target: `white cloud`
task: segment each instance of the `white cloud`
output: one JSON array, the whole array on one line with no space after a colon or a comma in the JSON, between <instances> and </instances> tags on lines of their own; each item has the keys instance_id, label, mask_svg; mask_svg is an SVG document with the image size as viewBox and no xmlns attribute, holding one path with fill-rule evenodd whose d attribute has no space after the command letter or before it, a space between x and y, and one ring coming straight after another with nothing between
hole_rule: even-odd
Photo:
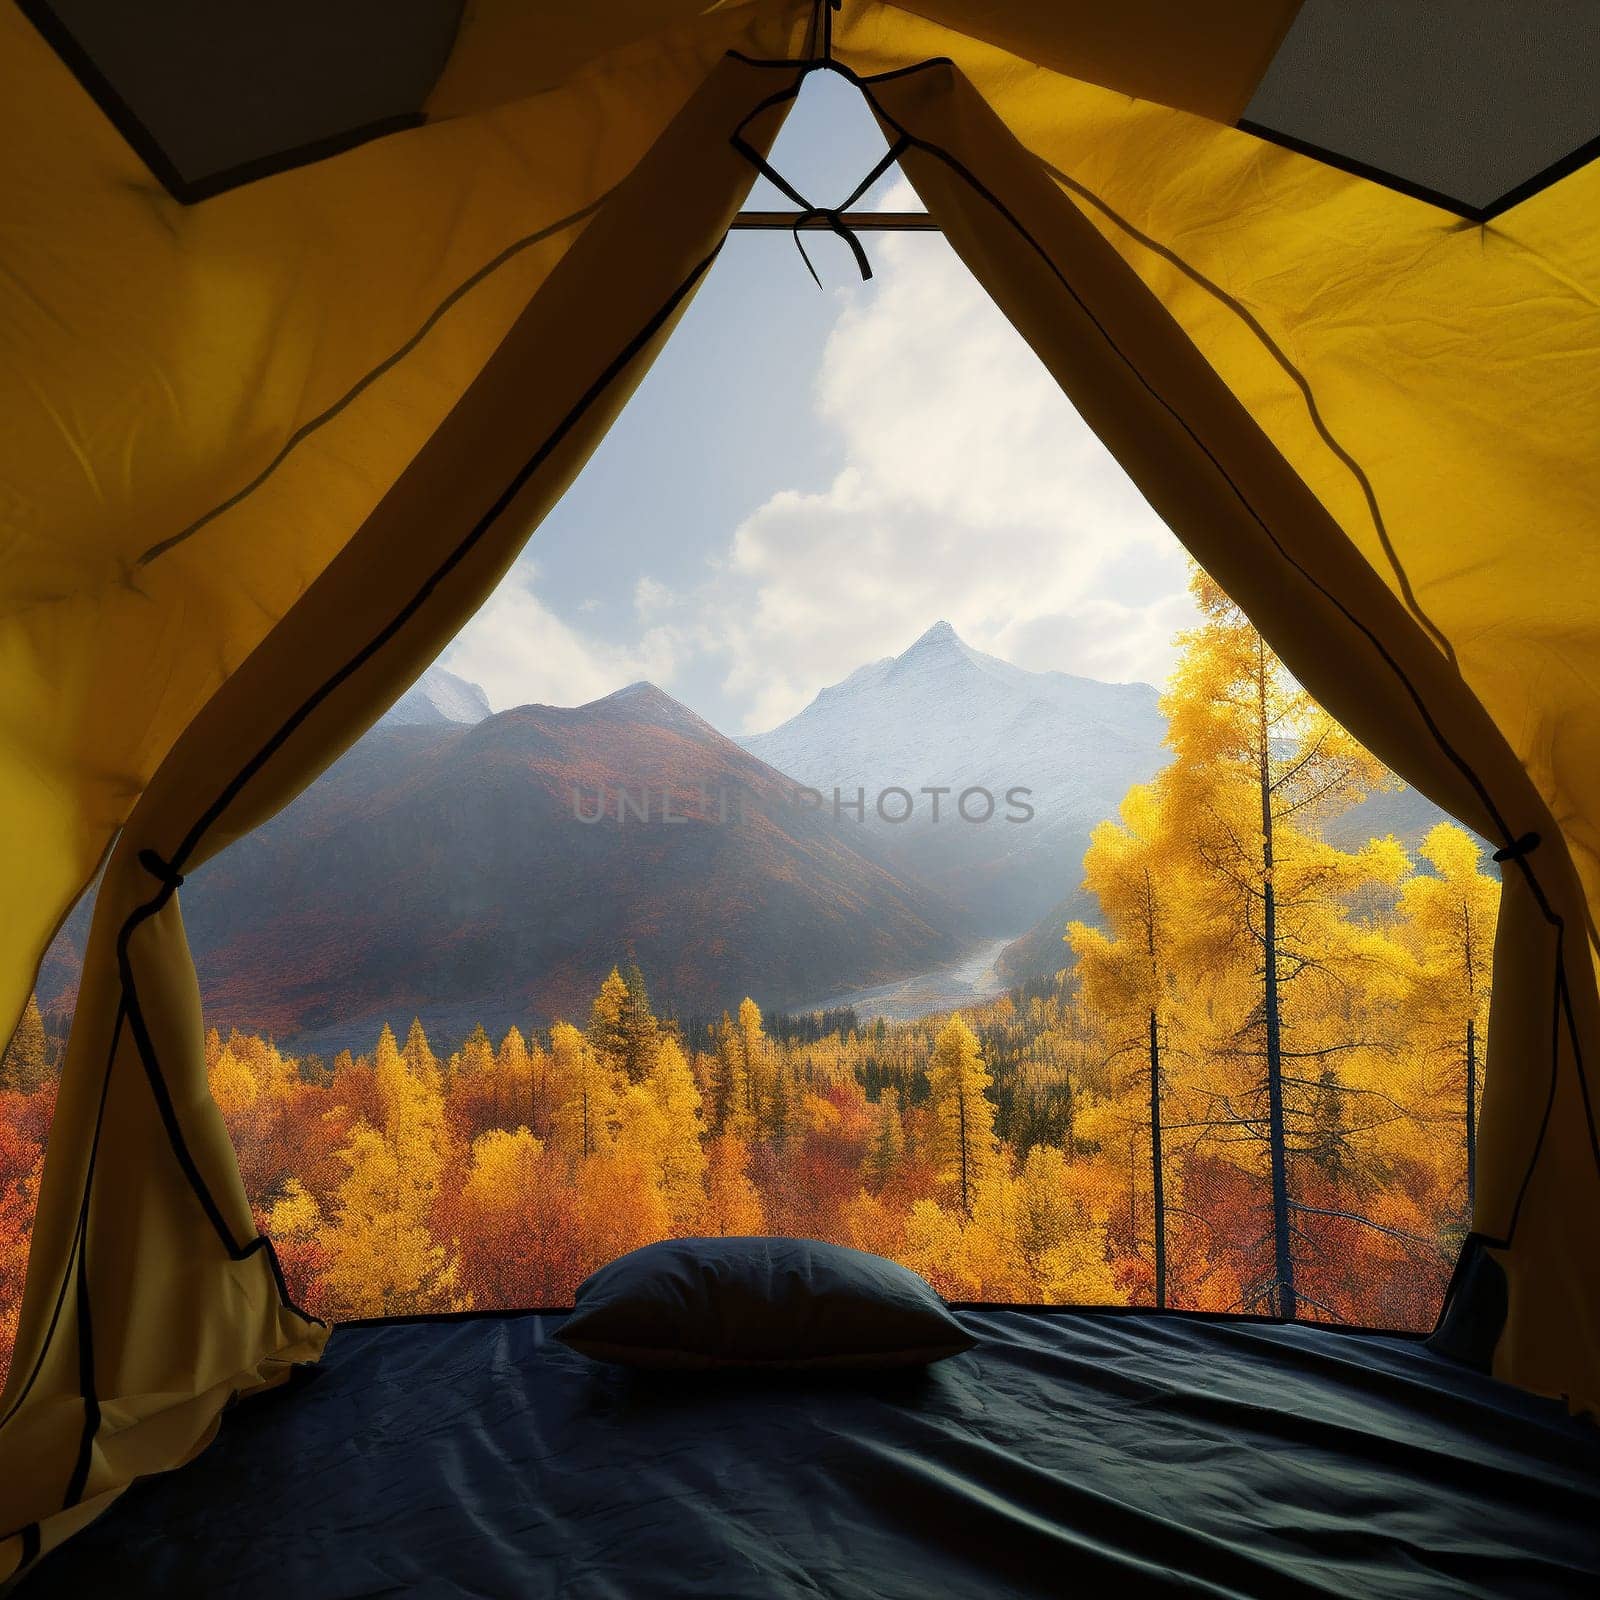
<instances>
[{"instance_id":1,"label":"white cloud","mask_svg":"<svg viewBox=\"0 0 1600 1600\"><path fill-rule=\"evenodd\" d=\"M1163 681L1172 663L1172 634L1194 621L1183 552L1021 339L941 239L878 234L867 241L880 273L873 289L834 289L840 310L824 350L814 396L817 421L840 440L841 465L826 490L779 489L709 558L706 581L674 590L648 574L637 577L632 599L640 637L626 646L604 642L559 619L538 599L532 567L521 565L446 655L448 667L483 684L494 703L581 703L643 676L671 689L673 677L721 680L730 732L764 730L800 710L818 690L865 662L898 652L942 616L973 644L1026 667L1060 669L1103 679ZM915 203L902 182L879 202L894 209Z\"/></svg>"},{"instance_id":2,"label":"white cloud","mask_svg":"<svg viewBox=\"0 0 1600 1600\"><path fill-rule=\"evenodd\" d=\"M528 703L575 705L596 699L640 678L665 683L673 677L680 654L680 643L670 629L648 628L635 646L623 648L584 635L551 612L534 593L537 570L525 562L508 577L440 659L447 669L481 685L497 710Z\"/></svg>"},{"instance_id":3,"label":"white cloud","mask_svg":"<svg viewBox=\"0 0 1600 1600\"><path fill-rule=\"evenodd\" d=\"M648 575L642 575L636 582L634 594L634 609L640 619L645 620L658 615L672 608L677 598L669 587Z\"/></svg>"},{"instance_id":4,"label":"white cloud","mask_svg":"<svg viewBox=\"0 0 1600 1600\"><path fill-rule=\"evenodd\" d=\"M1183 552L1013 329L942 240L887 236L872 241L883 268L875 297L849 292L824 354L817 392L818 411L844 438L845 464L825 492L775 494L735 532L724 582L728 692L744 705L746 730L765 728L800 709L818 689L861 663L902 649L933 621L945 616L970 643L1032 668L1050 667L1102 678L1163 680L1171 664L1171 634L1192 621Z\"/></svg>"}]
</instances>

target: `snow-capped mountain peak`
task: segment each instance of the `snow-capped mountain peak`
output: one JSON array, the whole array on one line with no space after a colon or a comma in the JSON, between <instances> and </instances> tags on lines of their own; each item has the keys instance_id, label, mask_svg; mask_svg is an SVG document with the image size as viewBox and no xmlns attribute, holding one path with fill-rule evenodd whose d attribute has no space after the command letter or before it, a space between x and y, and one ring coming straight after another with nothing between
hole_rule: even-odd
<instances>
[{"instance_id":1,"label":"snow-capped mountain peak","mask_svg":"<svg viewBox=\"0 0 1600 1600\"><path fill-rule=\"evenodd\" d=\"M796 717L768 732L739 741L757 757L828 797L836 787L847 799L864 789L869 811L883 791L896 787L917 796L936 786L949 792L942 826L932 827L931 797L919 800L912 822L928 822L926 843L916 841L917 826L888 825L895 847L915 850L917 870L968 898L979 921L1000 933L1019 930L1074 885L1090 827L1115 811L1130 785L1148 780L1166 761L1157 691L1145 684L1110 684L1061 672L1027 670L970 646L947 621L937 622L899 655L871 663L824 690ZM957 796L971 788L987 790L999 805L1009 790L1026 789L1035 814L1028 824L969 826L947 822Z\"/></svg>"},{"instance_id":2,"label":"snow-capped mountain peak","mask_svg":"<svg viewBox=\"0 0 1600 1600\"><path fill-rule=\"evenodd\" d=\"M477 684L464 679L437 665L428 668L417 681L390 709L380 720L380 726L459 724L474 725L493 714L484 690Z\"/></svg>"}]
</instances>

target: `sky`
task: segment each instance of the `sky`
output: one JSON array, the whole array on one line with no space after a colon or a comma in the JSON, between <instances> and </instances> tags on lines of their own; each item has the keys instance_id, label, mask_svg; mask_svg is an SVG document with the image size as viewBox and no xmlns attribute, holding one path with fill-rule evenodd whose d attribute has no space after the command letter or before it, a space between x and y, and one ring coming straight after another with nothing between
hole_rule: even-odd
<instances>
[{"instance_id":1,"label":"sky","mask_svg":"<svg viewBox=\"0 0 1600 1600\"><path fill-rule=\"evenodd\" d=\"M865 234L874 277L862 283L843 243L821 233L806 238L824 288L818 292L787 233L734 233L666 348L570 491L541 525L500 587L441 657L442 665L482 686L496 711L531 701L574 706L647 678L733 736L772 728L863 663L902 651L936 620L948 619L970 644L1027 668L1161 684L1172 664L1172 635L1193 622L1182 549L938 234ZM820 73L809 79L771 160L810 200L841 200L885 146L854 88ZM906 180L891 172L866 199L867 207L921 209ZM748 204L789 208L762 180Z\"/></svg>"}]
</instances>

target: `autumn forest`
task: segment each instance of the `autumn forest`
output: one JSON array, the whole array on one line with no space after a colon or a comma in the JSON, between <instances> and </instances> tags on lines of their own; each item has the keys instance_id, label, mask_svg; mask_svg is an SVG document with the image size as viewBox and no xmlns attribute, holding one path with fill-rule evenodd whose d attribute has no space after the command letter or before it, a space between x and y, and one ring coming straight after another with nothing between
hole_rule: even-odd
<instances>
[{"instance_id":1,"label":"autumn forest","mask_svg":"<svg viewBox=\"0 0 1600 1600\"><path fill-rule=\"evenodd\" d=\"M900 1259L954 1300L1163 1305L1416 1328L1431 1324L1468 1218L1499 883L1471 835L1441 823L1411 851L1392 838L1336 846L1330 823L1393 778L1296 687L1243 615L1204 577L1195 578L1204 622L1189 634L1165 699L1171 763L1096 830L1081 870L1101 916L1062 928L1060 973L964 1011L893 1023L838 1014L765 1017L755 997L708 1024L656 1016L646 974L625 960L597 978L589 1013L489 1036L480 1028L441 1056L420 1026L382 1031L365 1054L298 1058L255 1035L209 1033L207 1069L261 1227L272 1236L297 1301L324 1317L568 1303L585 1274L623 1251L663 1236L771 1232L837 1240ZM0 1374L9 1358L55 1084L55 1046L32 1006L0 1067Z\"/></svg>"}]
</instances>

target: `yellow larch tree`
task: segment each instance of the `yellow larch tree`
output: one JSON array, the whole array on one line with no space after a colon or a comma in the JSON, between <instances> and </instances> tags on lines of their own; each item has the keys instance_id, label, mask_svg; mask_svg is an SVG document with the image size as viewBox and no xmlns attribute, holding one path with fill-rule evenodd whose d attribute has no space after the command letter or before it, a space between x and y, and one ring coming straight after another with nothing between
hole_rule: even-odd
<instances>
[{"instance_id":1,"label":"yellow larch tree","mask_svg":"<svg viewBox=\"0 0 1600 1600\"><path fill-rule=\"evenodd\" d=\"M259 1099L262 1088L243 1049L234 1049L235 1043L243 1043L236 1037L223 1046L210 1068L208 1080L212 1098L231 1126L248 1115Z\"/></svg>"},{"instance_id":2,"label":"yellow larch tree","mask_svg":"<svg viewBox=\"0 0 1600 1600\"><path fill-rule=\"evenodd\" d=\"M551 1031L551 1073L554 1086L553 1144L571 1160L579 1162L610 1150L615 1139L619 1118L620 1072L611 1059L599 1052L581 1032L567 1022L556 1022Z\"/></svg>"},{"instance_id":3,"label":"yellow larch tree","mask_svg":"<svg viewBox=\"0 0 1600 1600\"><path fill-rule=\"evenodd\" d=\"M903 1252L897 1259L925 1278L945 1299L968 1300L978 1298L984 1289L981 1278L971 1270L966 1234L961 1215L930 1198L920 1198L913 1203L905 1219Z\"/></svg>"},{"instance_id":4,"label":"yellow larch tree","mask_svg":"<svg viewBox=\"0 0 1600 1600\"><path fill-rule=\"evenodd\" d=\"M267 1231L275 1241L314 1239L321 1230L323 1222L321 1209L314 1195L309 1192L298 1178L290 1178L284 1187L283 1192L268 1212Z\"/></svg>"},{"instance_id":5,"label":"yellow larch tree","mask_svg":"<svg viewBox=\"0 0 1600 1600\"><path fill-rule=\"evenodd\" d=\"M437 1079L441 1076L441 1066L431 1047L419 1018L414 1017L409 1028L403 1052L408 1068L420 1079L432 1078Z\"/></svg>"},{"instance_id":6,"label":"yellow larch tree","mask_svg":"<svg viewBox=\"0 0 1600 1600\"><path fill-rule=\"evenodd\" d=\"M1194 982L1188 957L1200 900L1189 861L1169 817L1167 790L1159 783L1133 787L1122 802L1119 822L1106 821L1094 828L1084 862L1084 885L1095 895L1110 932L1075 921L1064 935L1077 959L1076 971L1082 1003L1099 1021L1109 1062L1133 1066L1115 1074L1126 1099L1125 1135L1148 1145L1155 1303L1162 1310L1168 1302L1166 1160L1163 1150L1163 1108L1175 1030L1181 1027Z\"/></svg>"},{"instance_id":7,"label":"yellow larch tree","mask_svg":"<svg viewBox=\"0 0 1600 1600\"><path fill-rule=\"evenodd\" d=\"M994 1108L986 1093L993 1081L984 1065L977 1038L959 1012L954 1014L938 1033L928 1070L930 1127L928 1156L941 1183L948 1186L956 1212L964 1219L972 1220L984 1188L1001 1171L1001 1159L994 1128Z\"/></svg>"},{"instance_id":8,"label":"yellow larch tree","mask_svg":"<svg viewBox=\"0 0 1600 1600\"><path fill-rule=\"evenodd\" d=\"M519 1027L511 1025L494 1055L492 1104L495 1124L500 1127L534 1127L536 1114L534 1099L535 1077L534 1055Z\"/></svg>"},{"instance_id":9,"label":"yellow larch tree","mask_svg":"<svg viewBox=\"0 0 1600 1600\"><path fill-rule=\"evenodd\" d=\"M1027 1272L1027 1297L1054 1304L1115 1304L1123 1300L1107 1255L1107 1237L1104 1222L1093 1217L1074 1189L1066 1157L1058 1147L1034 1145L1025 1158L1015 1186L1014 1223L1019 1254Z\"/></svg>"},{"instance_id":10,"label":"yellow larch tree","mask_svg":"<svg viewBox=\"0 0 1600 1600\"><path fill-rule=\"evenodd\" d=\"M757 1134L773 1137L776 1094L776 1054L765 1034L760 1007L747 995L740 1003L737 1011L735 1041L739 1056L745 1095L742 1120ZM779 1115L787 1117L786 1097Z\"/></svg>"},{"instance_id":11,"label":"yellow larch tree","mask_svg":"<svg viewBox=\"0 0 1600 1600\"><path fill-rule=\"evenodd\" d=\"M51 1076L50 1054L46 1032L36 995L30 994L27 1004L13 1036L0 1059L0 1090L11 1090L31 1094L43 1086Z\"/></svg>"},{"instance_id":12,"label":"yellow larch tree","mask_svg":"<svg viewBox=\"0 0 1600 1600\"><path fill-rule=\"evenodd\" d=\"M704 1127L701 1097L686 1059L676 1039L668 1036L659 1039L646 1087L659 1112L663 1131L653 1154L660 1189L670 1216L674 1233L690 1233L704 1208L707 1159L703 1141Z\"/></svg>"},{"instance_id":13,"label":"yellow larch tree","mask_svg":"<svg viewBox=\"0 0 1600 1600\"><path fill-rule=\"evenodd\" d=\"M586 1270L591 1271L627 1252L671 1235L671 1217L649 1162L642 1153L617 1145L580 1163L577 1173L577 1211Z\"/></svg>"},{"instance_id":14,"label":"yellow larch tree","mask_svg":"<svg viewBox=\"0 0 1600 1600\"><path fill-rule=\"evenodd\" d=\"M1419 969L1411 997L1411 1013L1419 1046L1431 1058L1446 1063L1443 1088L1452 1093L1465 1129L1466 1212L1470 1215L1475 1194L1477 1125L1481 1051L1486 1032L1492 973L1494 937L1501 891L1499 881L1482 870L1483 854L1479 844L1461 827L1441 822L1429 831L1418 852L1433 867L1433 874L1415 874L1403 885L1400 898L1403 935L1418 960Z\"/></svg>"},{"instance_id":15,"label":"yellow larch tree","mask_svg":"<svg viewBox=\"0 0 1600 1600\"><path fill-rule=\"evenodd\" d=\"M710 1139L707 1150L706 1201L701 1225L706 1235L723 1236L759 1235L764 1231L765 1217L759 1194L748 1176L748 1148L737 1135L725 1132Z\"/></svg>"},{"instance_id":16,"label":"yellow larch tree","mask_svg":"<svg viewBox=\"0 0 1600 1600\"><path fill-rule=\"evenodd\" d=\"M419 1072L396 1048L393 1034L384 1027L373 1064L375 1090L384 1121L381 1129L358 1121L341 1153L348 1172L338 1191L335 1222L326 1239L328 1258L325 1281L335 1315L351 1316L407 1313L448 1307L455 1276L455 1261L433 1237L432 1221L449 1155L444 1103L438 1069L423 1061Z\"/></svg>"},{"instance_id":17,"label":"yellow larch tree","mask_svg":"<svg viewBox=\"0 0 1600 1600\"><path fill-rule=\"evenodd\" d=\"M477 1085L491 1084L495 1058L492 1043L483 1025L476 1024L458 1052L451 1055L449 1064L452 1088L457 1077ZM412 1050L408 1040L407 1054L408 1064L411 1060Z\"/></svg>"},{"instance_id":18,"label":"yellow larch tree","mask_svg":"<svg viewBox=\"0 0 1600 1600\"><path fill-rule=\"evenodd\" d=\"M1375 841L1358 855L1339 851L1316 835L1315 823L1390 781L1383 767L1296 685L1238 606L1198 568L1191 585L1204 621L1181 638L1182 654L1163 704L1176 761L1164 776L1171 802L1190 823L1193 845L1220 916L1214 925L1230 934L1232 966L1251 975L1233 989L1241 1001L1228 1051L1241 1068L1235 1090L1217 1094L1218 1137L1259 1150L1270 1194L1269 1263L1250 1300L1291 1319L1297 1313L1290 1124L1309 1118L1308 1100L1343 1092L1331 1058L1349 1042L1313 1035L1296 1026L1325 1010L1328 984L1339 982L1329 958L1347 922L1346 900L1374 876L1397 882L1407 862L1394 841ZM1220 969L1227 957L1219 948L1211 957Z\"/></svg>"},{"instance_id":19,"label":"yellow larch tree","mask_svg":"<svg viewBox=\"0 0 1600 1600\"><path fill-rule=\"evenodd\" d=\"M511 1130L496 1128L480 1134L471 1144L468 1169L457 1205L457 1249L463 1264L464 1287L475 1305L482 1307L515 1306L527 1288L531 1244L542 1199L542 1145L525 1126Z\"/></svg>"}]
</instances>

